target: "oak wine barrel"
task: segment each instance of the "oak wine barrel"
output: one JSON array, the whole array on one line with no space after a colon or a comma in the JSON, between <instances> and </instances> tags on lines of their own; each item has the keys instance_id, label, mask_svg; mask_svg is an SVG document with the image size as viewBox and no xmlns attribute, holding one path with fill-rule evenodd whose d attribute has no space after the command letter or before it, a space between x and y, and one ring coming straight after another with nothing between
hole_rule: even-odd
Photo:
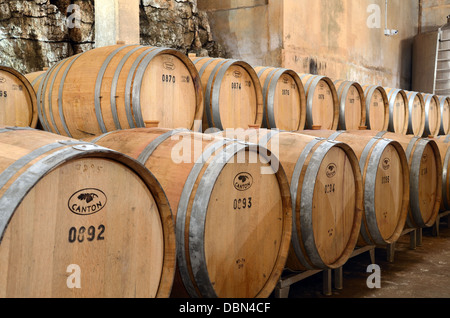
<instances>
[{"instance_id":1,"label":"oak wine barrel","mask_svg":"<svg viewBox=\"0 0 450 318\"><path fill-rule=\"evenodd\" d=\"M36 93L39 87L39 85L42 79L45 77L47 69L42 71L38 71L31 73L25 74L25 77L28 79Z\"/></svg>"},{"instance_id":2,"label":"oak wine barrel","mask_svg":"<svg viewBox=\"0 0 450 318\"><path fill-rule=\"evenodd\" d=\"M410 190L408 162L403 148L397 141L376 137L365 136L364 131L352 133L345 131L326 131L303 131L299 133L325 138L346 143L354 150L358 160L363 179L364 197L364 209L360 237L357 245L384 245L396 242L401 235L406 223L408 212Z\"/></svg>"},{"instance_id":3,"label":"oak wine barrel","mask_svg":"<svg viewBox=\"0 0 450 318\"><path fill-rule=\"evenodd\" d=\"M284 171L276 159L266 150L244 143L185 130L176 130L153 128L142 128L108 133L91 140L96 144L116 150L136 159L150 169L159 181L167 196L175 217L177 244L177 271L171 296L175 298L181 297L222 298L245 298L268 297L276 286L284 268L289 249L292 227L292 214L288 180Z\"/></svg>"},{"instance_id":4,"label":"oak wine barrel","mask_svg":"<svg viewBox=\"0 0 450 318\"><path fill-rule=\"evenodd\" d=\"M435 141L431 139L418 137L411 135L404 135L386 132L362 131L360 132L349 132L361 135L391 139L400 143L405 151L409 166L410 176L410 207L406 224L411 228L426 228L434 225L439 211L442 198L442 171L441 154Z\"/></svg>"},{"instance_id":5,"label":"oak wine barrel","mask_svg":"<svg viewBox=\"0 0 450 318\"><path fill-rule=\"evenodd\" d=\"M306 97L302 81L296 72L288 69L271 67L264 67L260 66L254 68L257 73L263 90L264 106L264 111L262 127L269 129L277 129L287 131L301 130L305 128L306 120Z\"/></svg>"},{"instance_id":6,"label":"oak wine barrel","mask_svg":"<svg viewBox=\"0 0 450 318\"><path fill-rule=\"evenodd\" d=\"M256 72L253 67L245 61L230 59L203 57L191 57L192 60L199 74L203 88L204 102L203 131L216 128L222 130L234 128L246 129L251 125L261 126L263 118L263 97L262 88Z\"/></svg>"},{"instance_id":7,"label":"oak wine barrel","mask_svg":"<svg viewBox=\"0 0 450 318\"><path fill-rule=\"evenodd\" d=\"M0 126L9 126L28 127L35 128L38 122L37 103L35 94L33 88L27 78L22 74L16 70L8 66L0 65Z\"/></svg>"},{"instance_id":8,"label":"oak wine barrel","mask_svg":"<svg viewBox=\"0 0 450 318\"><path fill-rule=\"evenodd\" d=\"M329 142L323 139L292 133L261 129L236 132L226 132L218 133L228 138L246 141L266 147L278 157L288 177L292 200L293 222L293 230L290 251L286 267L292 270L319 270L339 268L345 264L353 251L358 240L362 217L363 200L362 179L357 158L353 151L348 145L339 142Z\"/></svg>"},{"instance_id":9,"label":"oak wine barrel","mask_svg":"<svg viewBox=\"0 0 450 318\"><path fill-rule=\"evenodd\" d=\"M441 121L440 126L439 135L446 135L450 134L450 96L439 96L439 101L441 117Z\"/></svg>"},{"instance_id":10,"label":"oak wine barrel","mask_svg":"<svg viewBox=\"0 0 450 318\"><path fill-rule=\"evenodd\" d=\"M424 135L425 127L425 103L424 98L422 93L410 91L405 91L408 101L408 109L409 117L408 124L408 129L406 134L416 136L422 137Z\"/></svg>"},{"instance_id":11,"label":"oak wine barrel","mask_svg":"<svg viewBox=\"0 0 450 318\"><path fill-rule=\"evenodd\" d=\"M135 45L114 45L94 49L72 56L57 63L49 69L40 83L37 93L40 119L45 130L78 139L94 136L111 131L140 127L146 127L146 121L159 121L161 127L195 129L200 126L203 113L203 98L200 79L197 71L188 57L175 49Z\"/></svg>"},{"instance_id":12,"label":"oak wine barrel","mask_svg":"<svg viewBox=\"0 0 450 318\"><path fill-rule=\"evenodd\" d=\"M158 182L146 168L134 160L117 152L88 143L29 128L1 128L0 133L0 298L137 298L169 297L174 280L176 257L175 228L168 200Z\"/></svg>"},{"instance_id":13,"label":"oak wine barrel","mask_svg":"<svg viewBox=\"0 0 450 318\"><path fill-rule=\"evenodd\" d=\"M433 139L436 143L440 152L442 165L442 197L440 209L443 211L449 211L450 209L450 149L450 135L443 135L441 136L437 136Z\"/></svg>"},{"instance_id":14,"label":"oak wine barrel","mask_svg":"<svg viewBox=\"0 0 450 318\"><path fill-rule=\"evenodd\" d=\"M388 131L400 134L407 134L409 120L408 99L405 91L400 89L392 88L385 88L389 101L389 122Z\"/></svg>"},{"instance_id":15,"label":"oak wine barrel","mask_svg":"<svg viewBox=\"0 0 450 318\"><path fill-rule=\"evenodd\" d=\"M440 128L441 124L441 118L440 103L438 95L428 94L424 94L425 108L425 124L424 137L435 136L439 135Z\"/></svg>"},{"instance_id":16,"label":"oak wine barrel","mask_svg":"<svg viewBox=\"0 0 450 318\"><path fill-rule=\"evenodd\" d=\"M329 129L333 130L337 129L339 122L339 103L336 88L330 77L308 74L299 74L304 86L307 100L306 103L306 129Z\"/></svg>"},{"instance_id":17,"label":"oak wine barrel","mask_svg":"<svg viewBox=\"0 0 450 318\"><path fill-rule=\"evenodd\" d=\"M388 130L389 122L389 101L385 90L382 86L374 85L364 85L363 87L365 95L366 119L366 125L367 129L371 130L380 131L384 131Z\"/></svg>"},{"instance_id":18,"label":"oak wine barrel","mask_svg":"<svg viewBox=\"0 0 450 318\"><path fill-rule=\"evenodd\" d=\"M334 83L337 90L340 108L339 122L338 129L341 130L356 130L361 128L359 127L366 127L366 114L365 95L363 89L359 83L353 81L337 80Z\"/></svg>"}]
</instances>

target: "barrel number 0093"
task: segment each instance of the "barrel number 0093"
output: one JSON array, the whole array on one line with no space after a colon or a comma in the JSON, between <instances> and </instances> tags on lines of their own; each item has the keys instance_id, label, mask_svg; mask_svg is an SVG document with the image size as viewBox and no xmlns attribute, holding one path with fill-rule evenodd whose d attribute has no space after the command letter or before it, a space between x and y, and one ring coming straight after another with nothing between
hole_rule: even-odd
<instances>
[{"instance_id":1,"label":"barrel number 0093","mask_svg":"<svg viewBox=\"0 0 450 318\"><path fill-rule=\"evenodd\" d=\"M234 199L233 204L233 209L235 210L248 209L252 208L252 197L247 197L249 198L244 198Z\"/></svg>"}]
</instances>

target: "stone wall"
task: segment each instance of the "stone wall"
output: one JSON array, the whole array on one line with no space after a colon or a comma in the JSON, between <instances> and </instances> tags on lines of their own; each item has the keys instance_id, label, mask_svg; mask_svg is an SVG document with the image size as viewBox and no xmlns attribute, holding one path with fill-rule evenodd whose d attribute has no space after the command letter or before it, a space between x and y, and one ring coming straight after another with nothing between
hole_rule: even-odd
<instances>
[{"instance_id":1,"label":"stone wall","mask_svg":"<svg viewBox=\"0 0 450 318\"><path fill-rule=\"evenodd\" d=\"M94 47L94 10L93 1L54 1L42 0L28 1L0 0L0 63L14 68L23 73L33 72L50 66L61 59ZM67 22L72 16L66 13L70 4L76 4L80 6L81 18L78 28L69 28Z\"/></svg>"},{"instance_id":2,"label":"stone wall","mask_svg":"<svg viewBox=\"0 0 450 318\"><path fill-rule=\"evenodd\" d=\"M0 64L10 66L23 73L38 71L74 54L80 53L95 47L95 12L94 0L0 0ZM197 0L140 0L141 44L168 47L178 49L185 53L194 52L200 55L227 56L220 45L213 41L210 28L206 14L197 9ZM79 11L73 10L71 5L78 5Z\"/></svg>"}]
</instances>

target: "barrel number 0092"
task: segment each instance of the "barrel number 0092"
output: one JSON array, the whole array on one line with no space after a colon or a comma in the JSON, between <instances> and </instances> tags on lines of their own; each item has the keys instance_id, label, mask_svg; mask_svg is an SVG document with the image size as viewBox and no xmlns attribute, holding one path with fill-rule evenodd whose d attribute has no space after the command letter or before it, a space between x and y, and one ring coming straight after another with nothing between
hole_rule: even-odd
<instances>
[{"instance_id":1,"label":"barrel number 0092","mask_svg":"<svg viewBox=\"0 0 450 318\"><path fill-rule=\"evenodd\" d=\"M86 241L91 242L96 240L97 241L101 241L105 239L104 237L105 227L105 226L101 224L97 228L93 226L89 226L87 229L84 225L79 228L74 227L70 228L68 238L69 243L73 243L77 242L82 243Z\"/></svg>"}]
</instances>

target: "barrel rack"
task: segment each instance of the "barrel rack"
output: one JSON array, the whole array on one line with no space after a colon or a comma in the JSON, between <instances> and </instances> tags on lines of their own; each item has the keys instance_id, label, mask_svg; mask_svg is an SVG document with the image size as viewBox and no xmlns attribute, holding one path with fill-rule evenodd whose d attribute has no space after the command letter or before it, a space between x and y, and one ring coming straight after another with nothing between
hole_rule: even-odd
<instances>
[{"instance_id":1,"label":"barrel rack","mask_svg":"<svg viewBox=\"0 0 450 318\"><path fill-rule=\"evenodd\" d=\"M443 211L438 214L436 222L432 229L434 237L435 236L439 236L439 231L440 223L441 219L446 218L447 218L447 227L450 228L450 211Z\"/></svg>"},{"instance_id":2,"label":"barrel rack","mask_svg":"<svg viewBox=\"0 0 450 318\"><path fill-rule=\"evenodd\" d=\"M343 266L336 269L313 270L298 272L286 270L281 277L274 291L275 298L288 298L289 296L290 286L314 275L322 273L323 279L322 292L324 296L332 296L333 282L332 278L334 275L334 288L338 290L343 290ZM410 249L413 250L422 245L422 228L405 228L401 234L401 236L408 235L410 236ZM378 247L374 245L370 245L362 247L356 247L350 257L352 258L364 253L369 252L371 264L376 264L375 257L375 251ZM396 241L384 247L386 250L388 262L394 262ZM447 216L450 224L450 211L441 214L440 217ZM435 227L438 227L439 217Z\"/></svg>"},{"instance_id":3,"label":"barrel rack","mask_svg":"<svg viewBox=\"0 0 450 318\"><path fill-rule=\"evenodd\" d=\"M274 293L276 298L288 298L290 289L290 286L307 278L317 274L322 273L323 277L323 294L326 296L331 296L333 287L332 280L333 269L325 269L323 270L312 270L301 272L286 271L281 277L275 289ZM371 263L374 264L375 262L375 245L369 245L363 247L357 248L354 250L350 257L351 258L355 257L365 252L369 252ZM342 289L343 283L343 268L341 267L334 270L335 276L335 289Z\"/></svg>"}]
</instances>

